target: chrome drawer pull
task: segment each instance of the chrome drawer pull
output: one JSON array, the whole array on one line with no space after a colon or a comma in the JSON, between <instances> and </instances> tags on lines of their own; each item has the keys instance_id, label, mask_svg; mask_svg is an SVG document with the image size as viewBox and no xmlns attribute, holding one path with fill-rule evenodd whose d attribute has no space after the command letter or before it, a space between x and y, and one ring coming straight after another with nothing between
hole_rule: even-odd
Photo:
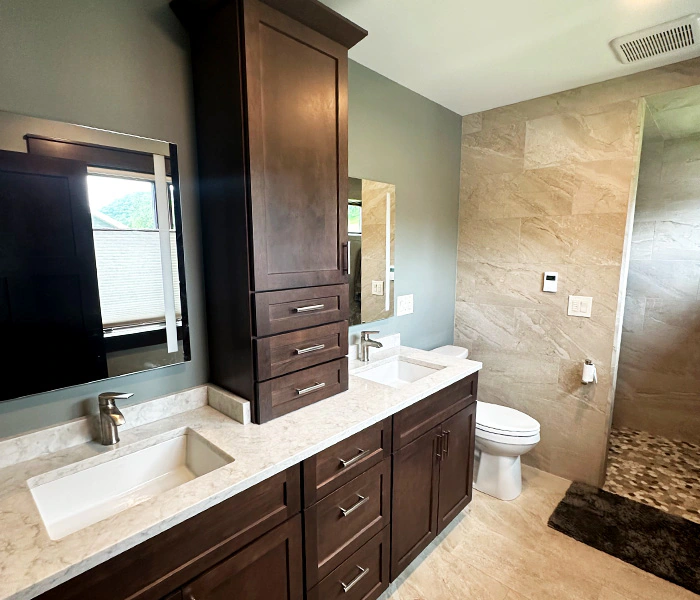
<instances>
[{"instance_id":1,"label":"chrome drawer pull","mask_svg":"<svg viewBox=\"0 0 700 600\"><path fill-rule=\"evenodd\" d=\"M371 450L363 450L359 448L357 449L359 454L349 460L339 459L342 468L345 468L351 466L370 454Z\"/></svg>"},{"instance_id":2,"label":"chrome drawer pull","mask_svg":"<svg viewBox=\"0 0 700 600\"><path fill-rule=\"evenodd\" d=\"M323 309L326 306L323 304L318 304L316 305L312 305L300 307L297 307L292 310L297 313L301 313L315 311Z\"/></svg>"},{"instance_id":3,"label":"chrome drawer pull","mask_svg":"<svg viewBox=\"0 0 700 600\"><path fill-rule=\"evenodd\" d=\"M296 391L298 395L303 395L320 389L326 386L326 382L320 382L306 388L296 388Z\"/></svg>"},{"instance_id":4,"label":"chrome drawer pull","mask_svg":"<svg viewBox=\"0 0 700 600\"><path fill-rule=\"evenodd\" d=\"M342 581L340 582L344 593L348 593L369 571L369 568L363 568L358 565L355 566L360 570L360 574L358 575L348 584L343 583Z\"/></svg>"},{"instance_id":5,"label":"chrome drawer pull","mask_svg":"<svg viewBox=\"0 0 700 600\"><path fill-rule=\"evenodd\" d=\"M358 502L356 502L353 506L348 509L346 509L339 507L343 517L347 516L359 508L369 500L369 496L365 497L357 494L358 498Z\"/></svg>"},{"instance_id":6,"label":"chrome drawer pull","mask_svg":"<svg viewBox=\"0 0 700 600\"><path fill-rule=\"evenodd\" d=\"M444 442L443 452L445 458L449 455L449 449L450 431L448 430L443 432L444 438Z\"/></svg>"},{"instance_id":7,"label":"chrome drawer pull","mask_svg":"<svg viewBox=\"0 0 700 600\"><path fill-rule=\"evenodd\" d=\"M311 352L324 349L325 348L325 344L318 344L320 345L316 345L301 349L295 349L296 354L299 355L305 354Z\"/></svg>"}]
</instances>

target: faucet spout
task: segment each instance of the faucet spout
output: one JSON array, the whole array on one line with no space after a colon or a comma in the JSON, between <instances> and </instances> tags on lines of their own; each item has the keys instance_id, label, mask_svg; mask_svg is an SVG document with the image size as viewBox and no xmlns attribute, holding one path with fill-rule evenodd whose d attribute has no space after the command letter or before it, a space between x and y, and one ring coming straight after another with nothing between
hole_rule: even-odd
<instances>
[{"instance_id":1,"label":"faucet spout","mask_svg":"<svg viewBox=\"0 0 700 600\"><path fill-rule=\"evenodd\" d=\"M383 348L383 344L375 340L370 339L370 335L380 333L377 331L362 331L360 336L359 353L359 360L363 362L369 361L369 347L379 348Z\"/></svg>"},{"instance_id":2,"label":"faucet spout","mask_svg":"<svg viewBox=\"0 0 700 600\"><path fill-rule=\"evenodd\" d=\"M119 442L118 427L125 423L125 418L114 402L119 399L127 399L134 395L131 393L106 392L99 395L98 401L101 439L101 443L108 446L113 445Z\"/></svg>"}]
</instances>

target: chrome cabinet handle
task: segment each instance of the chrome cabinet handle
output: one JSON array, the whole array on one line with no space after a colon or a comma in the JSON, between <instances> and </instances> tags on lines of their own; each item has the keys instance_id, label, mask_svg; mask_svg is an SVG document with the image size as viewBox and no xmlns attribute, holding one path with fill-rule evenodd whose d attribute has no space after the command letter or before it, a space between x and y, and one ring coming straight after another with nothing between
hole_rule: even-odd
<instances>
[{"instance_id":1,"label":"chrome cabinet handle","mask_svg":"<svg viewBox=\"0 0 700 600\"><path fill-rule=\"evenodd\" d=\"M443 435L438 433L437 438L437 451L436 456L440 459L442 459L443 455Z\"/></svg>"},{"instance_id":2,"label":"chrome cabinet handle","mask_svg":"<svg viewBox=\"0 0 700 600\"><path fill-rule=\"evenodd\" d=\"M362 496L359 494L357 494L359 500L353 506L348 509L343 509L345 508L339 507L342 514L342 517L346 517L359 508L369 500L369 497Z\"/></svg>"},{"instance_id":3,"label":"chrome cabinet handle","mask_svg":"<svg viewBox=\"0 0 700 600\"><path fill-rule=\"evenodd\" d=\"M316 345L301 349L295 349L296 354L299 355L305 354L311 352L324 349L325 348L325 344L319 344L317 345Z\"/></svg>"},{"instance_id":4,"label":"chrome cabinet handle","mask_svg":"<svg viewBox=\"0 0 700 600\"><path fill-rule=\"evenodd\" d=\"M326 386L326 382L320 382L306 388L296 388L296 391L298 395L303 395L320 389Z\"/></svg>"},{"instance_id":5,"label":"chrome cabinet handle","mask_svg":"<svg viewBox=\"0 0 700 600\"><path fill-rule=\"evenodd\" d=\"M315 311L323 309L326 306L323 304L318 304L317 305L313 305L298 307L296 307L292 310L297 313L301 313Z\"/></svg>"},{"instance_id":6,"label":"chrome cabinet handle","mask_svg":"<svg viewBox=\"0 0 700 600\"><path fill-rule=\"evenodd\" d=\"M187 590L184 591L184 596L185 600L196 600L195 596L194 595L191 591Z\"/></svg>"},{"instance_id":7,"label":"chrome cabinet handle","mask_svg":"<svg viewBox=\"0 0 700 600\"><path fill-rule=\"evenodd\" d=\"M359 454L352 458L347 460L339 459L342 468L345 468L351 466L370 454L371 450L365 450L358 448Z\"/></svg>"},{"instance_id":8,"label":"chrome cabinet handle","mask_svg":"<svg viewBox=\"0 0 700 600\"><path fill-rule=\"evenodd\" d=\"M356 565L360 572L350 583L346 584L340 581L344 593L348 593L363 577L369 573L369 568L363 568L358 565Z\"/></svg>"},{"instance_id":9,"label":"chrome cabinet handle","mask_svg":"<svg viewBox=\"0 0 700 600\"><path fill-rule=\"evenodd\" d=\"M443 432L444 440L443 453L446 458L449 454L449 449L450 431L448 430Z\"/></svg>"}]
</instances>

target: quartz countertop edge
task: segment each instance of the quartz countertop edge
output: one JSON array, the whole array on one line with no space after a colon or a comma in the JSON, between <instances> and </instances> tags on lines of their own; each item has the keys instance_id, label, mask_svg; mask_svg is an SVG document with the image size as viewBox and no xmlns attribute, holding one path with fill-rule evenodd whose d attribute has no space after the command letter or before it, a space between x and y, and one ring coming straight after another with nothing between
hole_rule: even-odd
<instances>
[{"instance_id":1,"label":"quartz countertop edge","mask_svg":"<svg viewBox=\"0 0 700 600\"><path fill-rule=\"evenodd\" d=\"M64 474L85 469L85 460L101 462L112 458L92 441L0 470L0 600L28 600L193 517L442 389L480 370L481 363L469 360L456 359L402 346L375 354L368 364L350 360L350 390L261 425L242 425L207 406L165 418L124 432L117 450L128 452L128 447L175 430L191 429L234 458L234 462L57 541L49 538L33 499L27 481L58 469ZM402 388L393 388L358 377L352 374L393 359L395 355L444 367L434 373Z\"/></svg>"}]
</instances>

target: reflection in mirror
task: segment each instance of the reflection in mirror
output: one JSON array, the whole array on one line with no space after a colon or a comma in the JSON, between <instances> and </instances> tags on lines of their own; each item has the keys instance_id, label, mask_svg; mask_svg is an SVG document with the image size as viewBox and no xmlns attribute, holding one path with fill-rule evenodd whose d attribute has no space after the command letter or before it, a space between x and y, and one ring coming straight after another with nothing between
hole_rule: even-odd
<instances>
[{"instance_id":1,"label":"reflection in mirror","mask_svg":"<svg viewBox=\"0 0 700 600\"><path fill-rule=\"evenodd\" d=\"M176 146L164 142L0 112L0 346L3 356L0 401L178 363L190 359Z\"/></svg>"},{"instance_id":2,"label":"reflection in mirror","mask_svg":"<svg viewBox=\"0 0 700 600\"><path fill-rule=\"evenodd\" d=\"M395 186L392 184L349 177L348 226L350 264L350 325L373 322L391 317L394 313L394 249L395 227Z\"/></svg>"}]
</instances>

